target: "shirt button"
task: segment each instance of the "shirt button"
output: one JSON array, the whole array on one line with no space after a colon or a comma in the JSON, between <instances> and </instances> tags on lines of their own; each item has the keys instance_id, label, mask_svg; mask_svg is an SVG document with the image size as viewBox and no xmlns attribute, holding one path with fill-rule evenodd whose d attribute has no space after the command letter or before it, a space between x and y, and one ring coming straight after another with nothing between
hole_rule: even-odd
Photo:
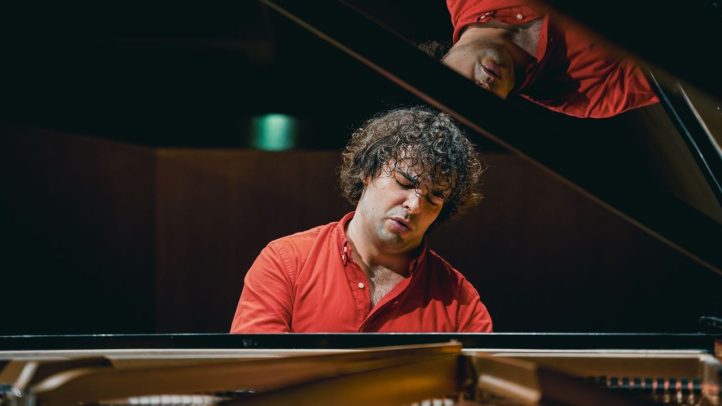
<instances>
[{"instance_id":1,"label":"shirt button","mask_svg":"<svg viewBox=\"0 0 722 406\"><path fill-rule=\"evenodd\" d=\"M494 14L494 12L492 11L488 11L481 14L481 15L477 17L477 22L485 22L489 20Z\"/></svg>"},{"instance_id":2,"label":"shirt button","mask_svg":"<svg viewBox=\"0 0 722 406\"><path fill-rule=\"evenodd\" d=\"M363 289L365 287L364 283L360 282L358 284L359 289Z\"/></svg>"},{"instance_id":3,"label":"shirt button","mask_svg":"<svg viewBox=\"0 0 722 406\"><path fill-rule=\"evenodd\" d=\"M518 14L517 13L516 18L519 20L523 19L524 16L522 14Z\"/></svg>"}]
</instances>

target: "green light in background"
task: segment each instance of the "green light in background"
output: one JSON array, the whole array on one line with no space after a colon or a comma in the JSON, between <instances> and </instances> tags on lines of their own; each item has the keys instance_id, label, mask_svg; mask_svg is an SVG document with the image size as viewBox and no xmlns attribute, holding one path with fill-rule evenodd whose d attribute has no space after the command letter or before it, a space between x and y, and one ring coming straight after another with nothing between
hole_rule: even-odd
<instances>
[{"instance_id":1,"label":"green light in background","mask_svg":"<svg viewBox=\"0 0 722 406\"><path fill-rule=\"evenodd\" d=\"M252 118L250 124L250 145L255 148L262 150L277 151L292 149L296 145L298 124L296 119L290 116L282 114L268 114Z\"/></svg>"}]
</instances>

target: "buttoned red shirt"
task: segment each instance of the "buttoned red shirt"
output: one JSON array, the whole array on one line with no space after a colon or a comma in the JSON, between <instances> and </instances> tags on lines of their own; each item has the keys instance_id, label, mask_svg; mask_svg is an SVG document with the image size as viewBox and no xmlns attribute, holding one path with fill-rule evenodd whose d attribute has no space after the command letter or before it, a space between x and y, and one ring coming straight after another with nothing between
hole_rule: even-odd
<instances>
[{"instance_id":1,"label":"buttoned red shirt","mask_svg":"<svg viewBox=\"0 0 722 406\"><path fill-rule=\"evenodd\" d=\"M536 19L542 18L542 25L534 63L528 68L521 84L516 91L520 96L554 111L581 118L604 118L613 116L629 110L660 102L640 68L632 59L615 55L603 47L594 39L571 24L558 20L550 21L549 16L530 6L528 0L446 0L454 29L453 38L454 44L459 39L463 30L471 24L495 21L513 25L524 25Z\"/></svg>"},{"instance_id":2,"label":"buttoned red shirt","mask_svg":"<svg viewBox=\"0 0 722 406\"><path fill-rule=\"evenodd\" d=\"M344 229L354 215L350 212L341 220L273 241L264 248L246 275L243 289L231 327L231 333L324 332L491 332L492 321L475 288L456 270L438 255L424 246L408 267L408 275L374 306L371 306L368 280L364 272L352 259L351 248Z\"/></svg>"}]
</instances>

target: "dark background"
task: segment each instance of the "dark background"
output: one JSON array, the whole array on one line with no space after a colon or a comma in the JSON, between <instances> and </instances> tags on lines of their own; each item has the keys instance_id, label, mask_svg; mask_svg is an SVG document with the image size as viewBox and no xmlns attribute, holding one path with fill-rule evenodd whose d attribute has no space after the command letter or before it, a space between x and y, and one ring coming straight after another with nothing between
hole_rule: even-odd
<instances>
[{"instance_id":1,"label":"dark background","mask_svg":"<svg viewBox=\"0 0 722 406\"><path fill-rule=\"evenodd\" d=\"M198 6L168 5L87 5L38 10L22 7L5 12L2 58L0 201L2 289L2 334L53 333L218 332L227 331L242 287L243 274L260 249L271 239L337 219L351 207L339 198L335 178L338 156L353 128L375 112L401 104L420 104L414 96L309 33L251 0ZM698 316L721 313L722 278L617 216L563 181L473 133L489 167L484 184L485 201L460 220L440 228L430 244L474 283L494 318L496 331L696 331ZM649 141L638 134L662 113L652 109L610 120L572 123L580 134L575 144L549 146L562 154L579 154L596 170L594 177L631 189L664 164L651 165L660 152L642 153ZM412 42L450 38L451 27L443 2L371 1L356 6ZM301 122L296 149L284 152L257 151L249 147L249 122L265 113L286 113ZM530 136L542 136L551 129L529 128ZM636 140L621 150L614 140Z\"/></svg>"}]
</instances>

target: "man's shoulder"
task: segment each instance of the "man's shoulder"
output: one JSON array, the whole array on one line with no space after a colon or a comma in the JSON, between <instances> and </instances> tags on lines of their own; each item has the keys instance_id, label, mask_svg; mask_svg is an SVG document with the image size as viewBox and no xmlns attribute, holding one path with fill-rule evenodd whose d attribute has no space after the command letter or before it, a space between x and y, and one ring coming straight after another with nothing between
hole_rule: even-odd
<instances>
[{"instance_id":1,"label":"man's shoulder","mask_svg":"<svg viewBox=\"0 0 722 406\"><path fill-rule=\"evenodd\" d=\"M432 250L428 250L427 257L432 272L429 272L435 286L440 287L446 287L444 289L451 289L452 294L462 297L478 297L477 289L473 285L463 274L437 253Z\"/></svg>"},{"instance_id":2,"label":"man's shoulder","mask_svg":"<svg viewBox=\"0 0 722 406\"><path fill-rule=\"evenodd\" d=\"M458 270L436 252L434 250L428 249L427 254L427 260L430 266L434 271L437 276L441 276L447 278L455 283L460 285L468 283L466 279L460 271Z\"/></svg>"},{"instance_id":3,"label":"man's shoulder","mask_svg":"<svg viewBox=\"0 0 722 406\"><path fill-rule=\"evenodd\" d=\"M441 267L453 273L459 273L450 263L435 251L431 249L427 249L426 257L428 261L437 267Z\"/></svg>"}]
</instances>

